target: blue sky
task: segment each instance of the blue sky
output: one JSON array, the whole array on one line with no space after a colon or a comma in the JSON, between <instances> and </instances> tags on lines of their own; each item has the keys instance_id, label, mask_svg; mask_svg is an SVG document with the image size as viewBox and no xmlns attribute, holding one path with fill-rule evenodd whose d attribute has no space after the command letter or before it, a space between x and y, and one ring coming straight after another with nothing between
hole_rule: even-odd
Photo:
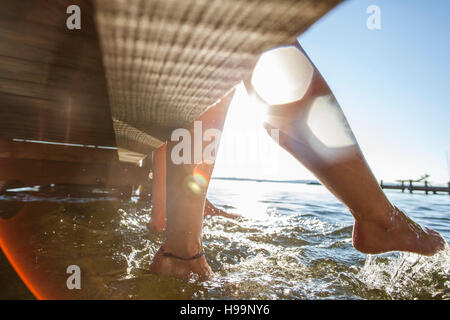
<instances>
[{"instance_id":1,"label":"blue sky","mask_svg":"<svg viewBox=\"0 0 450 320\"><path fill-rule=\"evenodd\" d=\"M398 0L356 0L345 2L319 21L298 39L301 44L326 79L341 105L351 125L369 163L378 178L390 179L415 177L428 172L431 176L431 180L438 182L447 182L449 178L446 165L445 152L450 150L450 1ZM366 26L366 21L369 16L366 12L367 7L373 4L381 8L381 30L369 30Z\"/></svg>"},{"instance_id":2,"label":"blue sky","mask_svg":"<svg viewBox=\"0 0 450 320\"><path fill-rule=\"evenodd\" d=\"M368 162L378 179L390 181L402 178L415 178L427 173L431 175L430 180L435 183L445 183L449 180L445 154L450 151L450 48L450 1L445 0L428 2L423 0L348 0L325 16L299 38L300 43L327 81L345 113ZM226 167L220 163L221 151L216 162L215 176L230 176L278 179L309 179L314 177L281 148L274 146L268 154L277 154L277 171L258 168L254 165ZM365 11L372 4L381 8L381 30L369 30L365 24L369 16ZM250 109L241 108L230 109L235 115L227 119L248 118ZM227 122L222 140L226 139Z\"/></svg>"}]
</instances>

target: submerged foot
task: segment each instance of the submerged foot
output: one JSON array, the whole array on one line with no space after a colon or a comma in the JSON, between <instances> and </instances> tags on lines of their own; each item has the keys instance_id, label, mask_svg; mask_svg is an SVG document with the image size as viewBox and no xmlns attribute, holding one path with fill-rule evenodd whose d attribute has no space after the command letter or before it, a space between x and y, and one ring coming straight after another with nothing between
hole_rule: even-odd
<instances>
[{"instance_id":1,"label":"submerged foot","mask_svg":"<svg viewBox=\"0 0 450 320\"><path fill-rule=\"evenodd\" d=\"M204 217L211 216L220 216L232 219L236 219L242 217L240 214L234 213L230 213L223 211L219 211L221 212L205 212L205 213Z\"/></svg>"},{"instance_id":2,"label":"submerged foot","mask_svg":"<svg viewBox=\"0 0 450 320\"><path fill-rule=\"evenodd\" d=\"M163 248L160 248L155 255L152 262L150 266L150 270L156 274L161 275L172 276L180 279L187 280L194 278L196 278L200 281L204 281L210 279L214 275L209 265L208 264L204 255L196 259L190 260L182 260L171 257L164 256L164 252Z\"/></svg>"},{"instance_id":3,"label":"submerged foot","mask_svg":"<svg viewBox=\"0 0 450 320\"><path fill-rule=\"evenodd\" d=\"M394 208L391 226L387 228L374 221L361 221L355 220L353 232L353 245L359 251L369 254L376 254L391 251L403 251L417 253L423 255L431 256L440 250L444 249L445 245L445 241L439 233L428 228L423 228L418 224L408 217L401 211L397 208Z\"/></svg>"},{"instance_id":4,"label":"submerged foot","mask_svg":"<svg viewBox=\"0 0 450 320\"><path fill-rule=\"evenodd\" d=\"M241 215L239 214L233 213L229 213L225 211L214 206L210 201L206 200L204 211L204 217L211 216L222 216L228 218L235 219L241 217ZM148 224L147 223L147 227L150 231L157 232L163 232L166 230L166 226L165 215L160 214L156 216L161 216L161 218L157 219L152 218Z\"/></svg>"},{"instance_id":5,"label":"submerged foot","mask_svg":"<svg viewBox=\"0 0 450 320\"><path fill-rule=\"evenodd\" d=\"M222 216L228 218L235 219L241 217L241 215L239 214L233 213L229 213L223 210L216 207L215 207L207 198L205 202L204 213L204 217L209 216Z\"/></svg>"}]
</instances>

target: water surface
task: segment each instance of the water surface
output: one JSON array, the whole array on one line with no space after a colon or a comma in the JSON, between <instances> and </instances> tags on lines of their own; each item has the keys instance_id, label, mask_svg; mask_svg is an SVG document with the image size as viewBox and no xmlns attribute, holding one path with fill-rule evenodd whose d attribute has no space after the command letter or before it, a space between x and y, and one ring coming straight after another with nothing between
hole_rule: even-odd
<instances>
[{"instance_id":1,"label":"water surface","mask_svg":"<svg viewBox=\"0 0 450 320\"><path fill-rule=\"evenodd\" d=\"M243 217L236 220L219 217L207 217L204 224L204 242L207 259L216 275L212 280L202 283L181 281L168 277L159 277L147 271L152 257L162 242L162 235L148 232L146 226L152 212L147 204L107 199L47 199L26 196L26 204L15 217L2 221L15 226L13 238L20 244L14 249L18 260L22 256L32 274L40 274L36 281L44 297L59 298L109 299L351 299L450 299L450 253L448 249L430 258L408 253L394 253L366 256L353 249L351 241L353 219L346 209L322 186L293 183L212 180L208 197L215 204L231 212L241 213ZM450 196L414 194L387 191L388 197L417 221L435 229L450 242ZM66 267L75 264L82 269L82 290L68 290L66 286ZM11 198L2 197L0 206L11 205Z\"/></svg>"}]
</instances>

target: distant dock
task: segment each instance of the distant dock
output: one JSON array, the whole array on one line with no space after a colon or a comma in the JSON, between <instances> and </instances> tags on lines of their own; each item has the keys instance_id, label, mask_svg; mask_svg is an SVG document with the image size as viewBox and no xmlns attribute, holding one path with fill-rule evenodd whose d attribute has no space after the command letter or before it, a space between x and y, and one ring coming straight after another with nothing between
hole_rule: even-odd
<instances>
[{"instance_id":1,"label":"distant dock","mask_svg":"<svg viewBox=\"0 0 450 320\"><path fill-rule=\"evenodd\" d=\"M447 187L439 186L431 186L428 181L424 181L422 185L417 183L419 182L411 180L407 181L402 181L398 184L385 184L381 179L380 185L382 189L390 189L401 190L402 192L409 191L409 193L413 193L413 191L424 191L426 194L431 193L435 194L440 193L448 193L450 196L450 181Z\"/></svg>"}]
</instances>

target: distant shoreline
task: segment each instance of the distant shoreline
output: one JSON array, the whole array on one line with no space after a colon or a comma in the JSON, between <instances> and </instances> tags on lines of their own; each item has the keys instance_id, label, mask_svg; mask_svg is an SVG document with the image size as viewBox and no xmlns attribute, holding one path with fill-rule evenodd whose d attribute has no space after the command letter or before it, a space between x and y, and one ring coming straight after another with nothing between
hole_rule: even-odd
<instances>
[{"instance_id":1,"label":"distant shoreline","mask_svg":"<svg viewBox=\"0 0 450 320\"><path fill-rule=\"evenodd\" d=\"M260 182L281 183L305 184L312 185L321 185L321 183L316 180L281 180L261 179L245 178L225 177L214 177L210 179L213 180L217 180L238 181L243 181Z\"/></svg>"}]
</instances>

